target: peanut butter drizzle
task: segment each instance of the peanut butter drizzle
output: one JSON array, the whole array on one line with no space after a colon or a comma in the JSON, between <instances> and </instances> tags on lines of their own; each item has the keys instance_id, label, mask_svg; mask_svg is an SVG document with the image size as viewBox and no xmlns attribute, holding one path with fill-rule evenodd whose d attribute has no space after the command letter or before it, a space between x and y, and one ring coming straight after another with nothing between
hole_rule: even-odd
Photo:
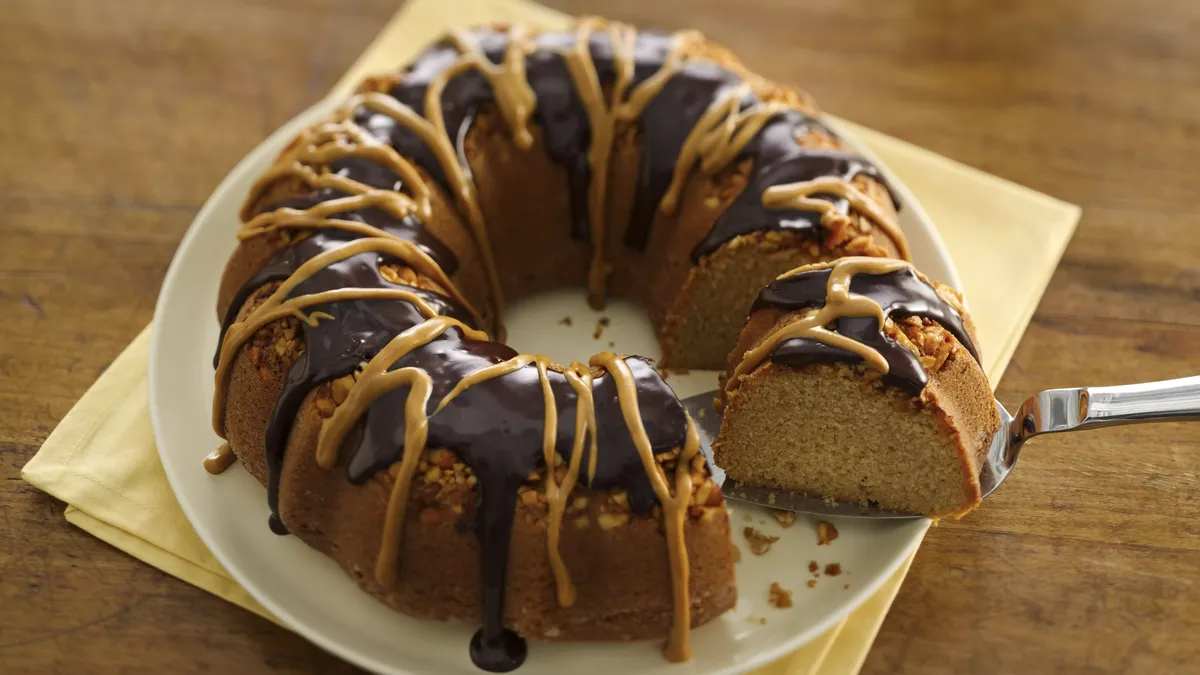
<instances>
[{"instance_id":1,"label":"peanut butter drizzle","mask_svg":"<svg viewBox=\"0 0 1200 675\"><path fill-rule=\"evenodd\" d=\"M838 210L835 202L812 197L816 195L832 195L847 201L853 210L865 215L886 233L896 246L901 259L911 260L906 238L893 217L886 213L873 201L847 181L832 177L821 177L810 181L769 187L763 194L763 204L768 208L816 211L820 213L822 223L826 224L834 219L845 218Z\"/></svg>"},{"instance_id":2,"label":"peanut butter drizzle","mask_svg":"<svg viewBox=\"0 0 1200 675\"><path fill-rule=\"evenodd\" d=\"M226 470L236 461L236 457L229 443L227 442L221 444L218 448L207 456L203 463L206 470L211 474L215 475L223 473Z\"/></svg>"},{"instance_id":3,"label":"peanut butter drizzle","mask_svg":"<svg viewBox=\"0 0 1200 675\"><path fill-rule=\"evenodd\" d=\"M323 424L318 436L316 459L319 466L328 469L336 464L340 447L354 424L379 397L399 387L411 386L405 405L405 451L402 459L389 469L393 484L386 510L384 527L375 570L376 580L386 588L395 583L400 545L412 478L424 450L428 431L427 405L432 389L432 380L426 371L412 367L388 371L389 367L413 350L428 343L452 327L458 327L469 339L487 339L485 335L450 317L436 315L405 331L391 340L365 367L348 393L346 399Z\"/></svg>"},{"instance_id":4,"label":"peanut butter drizzle","mask_svg":"<svg viewBox=\"0 0 1200 675\"><path fill-rule=\"evenodd\" d=\"M671 182L660 203L660 211L668 215L676 213L680 194L698 160L700 173L710 175L731 164L744 147L752 140L771 117L788 110L792 107L780 101L756 102L744 110L740 110L741 101L753 90L747 83L730 90L713 102L690 132L681 149Z\"/></svg>"},{"instance_id":5,"label":"peanut butter drizzle","mask_svg":"<svg viewBox=\"0 0 1200 675\"><path fill-rule=\"evenodd\" d=\"M461 28L453 28L448 35L462 55L458 68L474 68L487 79L495 95L497 108L513 133L515 143L519 149L527 149L532 146L533 138L528 126L528 121L536 106L536 97L526 77L525 58L535 50L524 25L515 25L510 28L509 40L501 66L493 64L480 48L476 36ZM443 120L442 115L429 118ZM440 110L440 92L439 88L438 104ZM452 79L452 74L445 81Z\"/></svg>"},{"instance_id":6,"label":"peanut butter drizzle","mask_svg":"<svg viewBox=\"0 0 1200 675\"><path fill-rule=\"evenodd\" d=\"M356 240L338 248L323 252L304 263L246 318L233 323L225 334L216 371L213 413L213 426L218 435L224 437L224 412L226 391L231 369L238 351L260 328L277 319L292 316L313 326L321 318L321 312L305 315L301 310L306 307L338 301L361 299L399 299L412 303L428 320L438 314L419 295L402 289L376 289L344 288L287 299L288 294L298 285L329 265L363 252L376 251L393 255L414 269L431 277L445 288L450 296L465 307L470 306L442 271L439 266L414 244L398 238L369 238ZM472 334L487 340L486 333L471 330Z\"/></svg>"},{"instance_id":7,"label":"peanut butter drizzle","mask_svg":"<svg viewBox=\"0 0 1200 675\"><path fill-rule=\"evenodd\" d=\"M849 292L851 280L857 274L883 274L911 267L907 261L884 258L860 257L845 257L833 262L800 267L777 277L783 279L809 270L831 268L827 286L825 303L819 310L784 326L767 335L761 342L746 352L725 384L726 396L735 391L742 376L751 372L764 362L781 343L794 338L808 338L857 354L869 365L884 374L889 372L888 362L878 351L855 340L827 329L827 325L841 317L876 317L882 331L884 322L882 306L870 298Z\"/></svg>"},{"instance_id":8,"label":"peanut butter drizzle","mask_svg":"<svg viewBox=\"0 0 1200 675\"><path fill-rule=\"evenodd\" d=\"M476 370L460 380L453 389L442 398L434 412L435 415L447 406L452 400L469 388L483 381L515 372L530 363L545 358L536 355L520 354L511 359Z\"/></svg>"},{"instance_id":9,"label":"peanut butter drizzle","mask_svg":"<svg viewBox=\"0 0 1200 675\"><path fill-rule=\"evenodd\" d=\"M674 614L672 628L665 650L666 658L674 663L690 660L690 619L689 566L683 529L692 486L689 463L699 450L699 437L691 417L685 412L688 427L687 436L676 465L675 494L672 495L663 470L655 460L651 444L641 419L635 382L627 364L613 353L605 351L592 357L590 365L605 367L613 378L624 418L653 489L662 507L672 580Z\"/></svg>"},{"instance_id":10,"label":"peanut butter drizzle","mask_svg":"<svg viewBox=\"0 0 1200 675\"><path fill-rule=\"evenodd\" d=\"M588 195L589 222L593 253L588 276L589 303L596 309L604 306L607 278L611 268L607 261L605 241L607 226L607 181L616 128L619 123L636 120L645 107L686 61L687 50L699 34L692 32L679 33L674 36L671 49L659 70L625 97L624 93L634 76L634 55L636 32L631 26L615 22L609 23L597 17L587 17L580 20L576 29L576 39L570 50L562 53L563 58L588 117L591 133L588 162L591 171ZM612 88L610 101L606 102L590 47L590 34L601 28L606 29L610 37L616 78Z\"/></svg>"},{"instance_id":11,"label":"peanut butter drizzle","mask_svg":"<svg viewBox=\"0 0 1200 675\"><path fill-rule=\"evenodd\" d=\"M258 214L241 226L237 236L243 240L282 228L303 228L318 229L329 227L376 237L400 238L366 223L330 218L337 214L371 207L380 208L402 218L407 214L404 210L406 202L401 194L388 190L371 190L357 195L323 201L306 210L284 207ZM323 176L318 179L330 178L343 180L336 176Z\"/></svg>"},{"instance_id":12,"label":"peanut butter drizzle","mask_svg":"<svg viewBox=\"0 0 1200 675\"><path fill-rule=\"evenodd\" d=\"M385 167L400 178L405 189L413 192L413 196L395 191L379 191L389 195L385 203L372 204L388 210L399 218L414 212L427 220L432 214L429 189L412 163L401 155L390 145L379 141L348 118L323 123L304 131L255 183L249 192L241 211L243 221L251 219L251 210L269 186L281 178L290 176L300 178L313 189L335 189L353 195L373 191L372 187L328 171L330 163L350 157L362 157Z\"/></svg>"},{"instance_id":13,"label":"peanut butter drizzle","mask_svg":"<svg viewBox=\"0 0 1200 675\"><path fill-rule=\"evenodd\" d=\"M567 607L573 605L576 599L576 591L559 548L562 520L568 499L577 482L586 438L590 436L593 464L597 448L593 403L591 394L592 376L589 367L574 361L564 372L565 377L577 394L577 403L573 445L565 476L561 484L557 482L554 458L556 433L551 433L551 409L553 398L548 379L543 376L543 387L547 397L547 434L544 449L547 468L546 485L548 512L547 541L549 558L556 585L556 595L560 606Z\"/></svg>"}]
</instances>

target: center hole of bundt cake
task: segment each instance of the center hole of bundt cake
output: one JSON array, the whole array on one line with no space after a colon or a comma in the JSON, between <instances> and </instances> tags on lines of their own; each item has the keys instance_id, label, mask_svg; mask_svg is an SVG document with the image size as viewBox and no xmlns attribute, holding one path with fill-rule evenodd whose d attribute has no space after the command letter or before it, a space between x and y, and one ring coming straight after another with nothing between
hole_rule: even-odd
<instances>
[{"instance_id":1,"label":"center hole of bundt cake","mask_svg":"<svg viewBox=\"0 0 1200 675\"><path fill-rule=\"evenodd\" d=\"M656 359L660 358L660 347L653 327L644 309L638 304L625 298L609 297L603 311L589 307L587 289L580 287L568 287L525 295L508 303L504 313L508 345L519 352L546 355L563 366L575 360L586 363L591 355L607 350L622 354L638 355Z\"/></svg>"}]
</instances>

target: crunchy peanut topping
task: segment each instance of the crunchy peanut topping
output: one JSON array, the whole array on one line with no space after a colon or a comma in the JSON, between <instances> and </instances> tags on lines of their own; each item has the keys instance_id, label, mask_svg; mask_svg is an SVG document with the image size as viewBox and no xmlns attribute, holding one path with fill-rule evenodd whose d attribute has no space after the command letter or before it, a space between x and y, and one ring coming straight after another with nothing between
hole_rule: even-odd
<instances>
[{"instance_id":1,"label":"crunchy peanut topping","mask_svg":"<svg viewBox=\"0 0 1200 675\"><path fill-rule=\"evenodd\" d=\"M834 525L824 520L818 522L818 545L827 545L838 537L838 532Z\"/></svg>"},{"instance_id":2,"label":"crunchy peanut topping","mask_svg":"<svg viewBox=\"0 0 1200 675\"><path fill-rule=\"evenodd\" d=\"M773 543L779 540L779 537L765 534L752 527L747 526L743 530L743 535L749 544L752 554L760 556L766 554L770 549Z\"/></svg>"},{"instance_id":3,"label":"crunchy peanut topping","mask_svg":"<svg viewBox=\"0 0 1200 675\"><path fill-rule=\"evenodd\" d=\"M778 582L772 582L769 591L769 600L772 605L779 609L791 608L793 605L791 591L783 588Z\"/></svg>"},{"instance_id":4,"label":"crunchy peanut topping","mask_svg":"<svg viewBox=\"0 0 1200 675\"><path fill-rule=\"evenodd\" d=\"M796 513L791 511L777 509L773 511L773 515L782 527L787 528L794 524L797 519Z\"/></svg>"}]
</instances>

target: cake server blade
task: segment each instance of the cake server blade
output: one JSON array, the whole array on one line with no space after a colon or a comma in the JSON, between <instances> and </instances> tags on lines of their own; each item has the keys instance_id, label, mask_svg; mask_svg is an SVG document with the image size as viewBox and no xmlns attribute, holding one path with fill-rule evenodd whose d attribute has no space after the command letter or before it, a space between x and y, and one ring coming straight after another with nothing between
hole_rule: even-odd
<instances>
[{"instance_id":1,"label":"cake server blade","mask_svg":"<svg viewBox=\"0 0 1200 675\"><path fill-rule=\"evenodd\" d=\"M1012 416L997 399L995 403L1001 423L992 438L979 475L981 498L990 495L1010 474L1026 441L1038 435L1137 423L1200 420L1200 375L1172 380L1103 387L1084 387L1046 390L1027 398ZM726 498L794 512L817 515L890 519L923 517L918 515L884 509L874 504L839 502L818 496L742 484L729 478L713 459L712 444L720 429L721 417L712 407L719 392L714 390L683 399L682 403L695 422L704 453L716 482Z\"/></svg>"}]
</instances>

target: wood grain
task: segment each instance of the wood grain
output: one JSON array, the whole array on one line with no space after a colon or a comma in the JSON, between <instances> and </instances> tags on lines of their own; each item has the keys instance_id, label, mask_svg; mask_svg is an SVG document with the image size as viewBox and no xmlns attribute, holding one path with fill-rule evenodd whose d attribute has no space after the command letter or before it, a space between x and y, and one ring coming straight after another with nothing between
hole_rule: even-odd
<instances>
[{"instance_id":1,"label":"wood grain","mask_svg":"<svg viewBox=\"0 0 1200 675\"><path fill-rule=\"evenodd\" d=\"M259 140L327 90L395 10L394 0L206 0L9 0L0 9L0 237L0 410L0 672L354 672L351 668L279 628L131 559L65 523L60 505L17 479L19 470L73 403L150 318L161 277L190 218L226 171ZM650 27L696 27L733 48L765 75L804 85L832 112L1084 206L1083 221L1005 377L999 396L1009 405L1040 388L1180 376L1200 370L1200 213L1195 208L1200 146L1200 4L1188 1L1020 0L1002 3L841 0L660 0L613 0L603 12ZM1017 475L976 515L937 527L929 536L863 670L867 673L1200 673L1200 426L1177 424L1112 430L1030 444ZM574 14L596 10L583 0L546 2Z\"/></svg>"}]
</instances>

